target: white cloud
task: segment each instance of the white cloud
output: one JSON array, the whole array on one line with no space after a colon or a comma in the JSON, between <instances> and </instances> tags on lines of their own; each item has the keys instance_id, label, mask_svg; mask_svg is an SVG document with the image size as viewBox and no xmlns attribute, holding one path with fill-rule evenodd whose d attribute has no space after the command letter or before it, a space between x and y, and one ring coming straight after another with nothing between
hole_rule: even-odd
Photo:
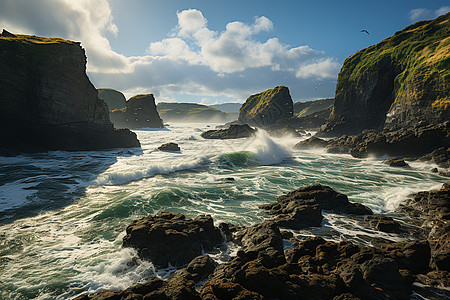
<instances>
[{"instance_id":1,"label":"white cloud","mask_svg":"<svg viewBox=\"0 0 450 300\"><path fill-rule=\"evenodd\" d=\"M270 33L274 28L272 21L264 16L258 17L250 24L237 21L228 23L222 32L208 28L208 21L199 10L191 9L177 12L178 23L166 38L149 44L148 48L142 56L126 57L114 51L107 38L120 34L120 29L114 23L111 8L107 0L43 0L39 1L17 0L1 0L0 5L0 25L12 32L45 36L61 37L82 42L88 57L88 71L90 77L96 87L111 87L123 91L128 98L137 93L153 93L158 101L177 101L179 96L185 94L189 95L191 100L197 97L199 103L203 98L209 101L226 100L230 102L243 101L250 95L278 85L288 85L292 96L297 99L309 99L317 97L328 97L333 94L335 85L331 84L320 91L313 90L318 81L336 77L339 65L334 59L327 57L326 53L315 50L306 45L294 47L284 44L276 36L262 41L259 33Z\"/></svg>"},{"instance_id":2,"label":"white cloud","mask_svg":"<svg viewBox=\"0 0 450 300\"><path fill-rule=\"evenodd\" d=\"M47 36L60 37L82 42L82 46L86 49L88 60L89 58L88 70L93 72L116 73L130 72L131 69L127 58L113 51L105 34L110 34L114 35L118 34L118 28L113 22L111 9L107 0L44 0L38 1L16 0L2 0L0 3L0 27L5 28L14 33L33 34Z\"/></svg>"},{"instance_id":3,"label":"white cloud","mask_svg":"<svg viewBox=\"0 0 450 300\"><path fill-rule=\"evenodd\" d=\"M450 12L450 6L443 6L438 9L434 10L423 8L412 9L409 13L409 19L413 21L417 21L427 19L432 19L444 14Z\"/></svg>"}]
</instances>

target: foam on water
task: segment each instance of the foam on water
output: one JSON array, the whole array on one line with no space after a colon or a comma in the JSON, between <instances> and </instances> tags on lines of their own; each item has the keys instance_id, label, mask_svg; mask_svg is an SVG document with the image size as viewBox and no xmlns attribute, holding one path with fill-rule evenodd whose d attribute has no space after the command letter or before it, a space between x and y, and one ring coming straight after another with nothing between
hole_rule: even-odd
<instances>
[{"instance_id":1,"label":"foam on water","mask_svg":"<svg viewBox=\"0 0 450 300\"><path fill-rule=\"evenodd\" d=\"M396 218L395 209L410 193L439 187L447 178L429 172L430 165L410 162L411 168L391 168L377 159L369 160L355 159L348 155L329 154L321 150L307 151L291 150L293 145L303 138L272 138L262 131L255 137L232 140L207 140L200 137L200 132L208 129L205 125L175 124L168 130L135 130L143 149L117 149L108 151L70 152L59 151L8 158L0 157L0 207L8 217L0 215L0 298L15 299L65 299L84 292L123 288L156 275L150 262L140 261L133 250L120 247L126 226L134 220L161 211L180 212L191 218L199 214L212 214L215 224L226 222L247 226L266 219L267 215L257 207L262 204L273 202L282 194L310 184L321 183L349 196L349 200L369 205L375 212L389 213ZM374 237L395 241L414 238L406 235L393 235L376 232L360 220L345 216L325 213L324 227L295 232L301 236L318 235L331 240L349 240L368 246ZM174 141L182 148L180 153L155 151L159 145Z\"/></svg>"}]
</instances>

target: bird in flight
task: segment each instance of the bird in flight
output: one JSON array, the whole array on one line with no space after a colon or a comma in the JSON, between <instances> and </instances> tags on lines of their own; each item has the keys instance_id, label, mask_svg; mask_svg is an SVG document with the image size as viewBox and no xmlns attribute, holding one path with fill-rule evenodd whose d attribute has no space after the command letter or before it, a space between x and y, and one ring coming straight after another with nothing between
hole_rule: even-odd
<instances>
[{"instance_id":1,"label":"bird in flight","mask_svg":"<svg viewBox=\"0 0 450 300\"><path fill-rule=\"evenodd\" d=\"M364 29L360 31L368 34L370 33L366 30Z\"/></svg>"}]
</instances>

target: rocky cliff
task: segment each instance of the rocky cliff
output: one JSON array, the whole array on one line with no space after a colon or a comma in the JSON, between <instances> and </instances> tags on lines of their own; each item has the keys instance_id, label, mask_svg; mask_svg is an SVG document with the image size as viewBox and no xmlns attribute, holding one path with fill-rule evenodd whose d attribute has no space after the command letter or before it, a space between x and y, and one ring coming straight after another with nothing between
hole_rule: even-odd
<instances>
[{"instance_id":1,"label":"rocky cliff","mask_svg":"<svg viewBox=\"0 0 450 300\"><path fill-rule=\"evenodd\" d=\"M261 93L250 96L241 107L238 120L239 122L261 127L273 125L278 121L282 119L287 119L293 116L293 103L288 88L284 86L278 86L273 89L267 90Z\"/></svg>"},{"instance_id":2,"label":"rocky cliff","mask_svg":"<svg viewBox=\"0 0 450 300\"><path fill-rule=\"evenodd\" d=\"M14 35L4 31L0 36L0 94L0 138L2 142L0 148L0 154L12 155L21 152L30 152L50 150L90 150L119 147L135 147L140 146L135 134L127 130L115 130L109 120L107 106L104 101L98 98L96 89L89 80L85 72L86 62L85 53L79 43L61 39L43 38L34 36Z\"/></svg>"},{"instance_id":3,"label":"rocky cliff","mask_svg":"<svg viewBox=\"0 0 450 300\"><path fill-rule=\"evenodd\" d=\"M112 111L110 114L111 122L113 122L116 128L127 128L131 129L142 128L162 128L164 127L161 119L157 111L153 94L144 94L142 95L137 95L129 99L126 103L126 107L121 109Z\"/></svg>"},{"instance_id":4,"label":"rocky cliff","mask_svg":"<svg viewBox=\"0 0 450 300\"><path fill-rule=\"evenodd\" d=\"M158 103L157 110L164 122L173 122L175 123L184 122L205 123L214 122L218 123L231 121L236 119L236 114L226 113L212 107L195 103Z\"/></svg>"},{"instance_id":5,"label":"rocky cliff","mask_svg":"<svg viewBox=\"0 0 450 300\"><path fill-rule=\"evenodd\" d=\"M450 12L431 21L423 21L416 23L375 45L360 51L346 59L338 77L334 107L329 121L323 130L324 135L337 136L343 134L356 134L365 129L390 129L409 126L420 121L434 124L450 119Z\"/></svg>"},{"instance_id":6,"label":"rocky cliff","mask_svg":"<svg viewBox=\"0 0 450 300\"><path fill-rule=\"evenodd\" d=\"M109 111L120 109L126 107L126 99L124 95L121 92L114 89L106 88L100 88L102 89L97 89L99 98L105 101L108 106Z\"/></svg>"}]
</instances>

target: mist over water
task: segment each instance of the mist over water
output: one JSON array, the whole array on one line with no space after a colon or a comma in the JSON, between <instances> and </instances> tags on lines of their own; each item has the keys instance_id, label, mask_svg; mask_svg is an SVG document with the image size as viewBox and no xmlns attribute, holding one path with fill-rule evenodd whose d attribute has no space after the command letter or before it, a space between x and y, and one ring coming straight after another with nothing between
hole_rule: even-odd
<instances>
[{"instance_id":1,"label":"mist over water","mask_svg":"<svg viewBox=\"0 0 450 300\"><path fill-rule=\"evenodd\" d=\"M410 193L439 187L447 179L429 171L432 166L413 162L410 168L392 168L375 159L362 160L346 155L328 154L321 150L309 151L293 150L292 146L301 138L272 138L263 132L252 138L233 140L206 140L200 137L201 132L208 129L205 124L175 124L164 130L136 130L143 149L118 149L103 151L75 152L55 152L0 158L0 299L67 299L86 291L93 292L103 289L121 289L157 275L151 263L139 260L134 250L120 247L126 227L132 220L162 211L181 212L192 218L199 214L212 214L216 225L220 222L228 222L240 225L251 225L268 217L257 206L272 202L281 194L314 183L325 184L349 196L350 201L363 203L378 213L387 213L402 222L402 216L394 212L396 208ZM369 246L373 237L380 237L394 241L413 239L415 237L387 234L371 230L359 219L324 212L325 219L322 227L295 232L300 236L319 235L331 240L350 240ZM174 142L180 145L181 152L163 152L154 149L166 142ZM225 180L231 176L235 181Z\"/></svg>"}]
</instances>

